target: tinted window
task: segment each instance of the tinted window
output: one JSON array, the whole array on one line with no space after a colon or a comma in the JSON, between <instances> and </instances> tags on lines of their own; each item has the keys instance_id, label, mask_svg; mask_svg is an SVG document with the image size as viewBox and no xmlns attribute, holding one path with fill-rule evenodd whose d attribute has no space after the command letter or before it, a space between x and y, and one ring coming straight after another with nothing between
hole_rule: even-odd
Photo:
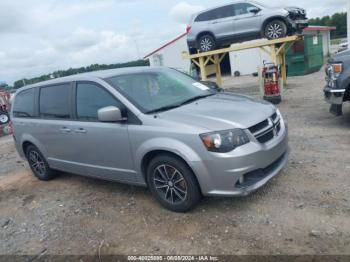
<instances>
[{"instance_id":1,"label":"tinted window","mask_svg":"<svg viewBox=\"0 0 350 262\"><path fill-rule=\"evenodd\" d=\"M233 5L230 5L222 7L216 9L215 14L216 14L216 18L215 19L227 18L228 17L234 16L234 12Z\"/></svg>"},{"instance_id":2,"label":"tinted window","mask_svg":"<svg viewBox=\"0 0 350 262\"><path fill-rule=\"evenodd\" d=\"M249 12L252 8L256 8L255 6L248 3L238 3L240 4L235 4L234 7L234 15L240 15L249 13Z\"/></svg>"},{"instance_id":3,"label":"tinted window","mask_svg":"<svg viewBox=\"0 0 350 262\"><path fill-rule=\"evenodd\" d=\"M104 107L111 106L115 106L121 108L121 104L109 93L101 87L94 84L88 83L79 83L77 86L77 95L76 99L77 103L77 115L78 119L83 120L97 120L97 114L98 110Z\"/></svg>"},{"instance_id":4,"label":"tinted window","mask_svg":"<svg viewBox=\"0 0 350 262\"><path fill-rule=\"evenodd\" d=\"M13 113L15 117L33 117L34 115L34 101L35 89L33 88L21 92L18 94L16 96L13 107Z\"/></svg>"},{"instance_id":5,"label":"tinted window","mask_svg":"<svg viewBox=\"0 0 350 262\"><path fill-rule=\"evenodd\" d=\"M206 21L212 20L211 16L212 17L211 11L207 11L209 12L205 12L197 16L198 17L194 20L197 22Z\"/></svg>"},{"instance_id":6,"label":"tinted window","mask_svg":"<svg viewBox=\"0 0 350 262\"><path fill-rule=\"evenodd\" d=\"M48 87L44 87L40 89L40 116L44 118L55 118L66 119L70 118L70 91L71 87L70 84L63 84L61 85L52 86Z\"/></svg>"}]
</instances>

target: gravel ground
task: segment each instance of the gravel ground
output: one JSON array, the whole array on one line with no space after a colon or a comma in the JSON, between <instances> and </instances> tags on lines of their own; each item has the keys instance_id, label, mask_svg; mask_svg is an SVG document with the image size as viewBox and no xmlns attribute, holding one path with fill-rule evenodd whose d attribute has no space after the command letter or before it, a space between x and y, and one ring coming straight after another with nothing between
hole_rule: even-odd
<instances>
[{"instance_id":1,"label":"gravel ground","mask_svg":"<svg viewBox=\"0 0 350 262\"><path fill-rule=\"evenodd\" d=\"M152 198L147 189L96 180L67 174L63 174L52 182L41 182L33 177L27 165L16 154L11 137L0 137L0 254L109 254L252 254L256 255L283 254L345 254L350 255L350 158L349 154L350 148L349 130L350 126L350 108L346 106L343 117L334 117L328 113L328 106L322 99L323 71L311 75L289 79L289 86L284 93L284 101L278 106L290 126L290 142L291 152L290 161L281 173L266 186L254 194L244 198L205 198L195 210L186 214L176 214L163 209ZM258 94L257 78L247 77L239 80L232 89L245 93ZM232 87L236 80L225 79L225 85Z\"/></svg>"}]
</instances>

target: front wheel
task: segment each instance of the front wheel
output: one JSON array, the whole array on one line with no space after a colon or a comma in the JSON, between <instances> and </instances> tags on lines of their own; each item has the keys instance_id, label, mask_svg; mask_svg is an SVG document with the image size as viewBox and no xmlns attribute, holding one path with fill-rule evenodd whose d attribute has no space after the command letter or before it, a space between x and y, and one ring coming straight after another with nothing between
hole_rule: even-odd
<instances>
[{"instance_id":1,"label":"front wheel","mask_svg":"<svg viewBox=\"0 0 350 262\"><path fill-rule=\"evenodd\" d=\"M201 197L200 189L192 171L183 161L171 155L165 154L155 157L148 166L147 173L147 181L152 194L163 207L175 212L186 212L192 209L199 201Z\"/></svg>"},{"instance_id":2,"label":"front wheel","mask_svg":"<svg viewBox=\"0 0 350 262\"><path fill-rule=\"evenodd\" d=\"M215 39L210 35L204 35L200 37L198 41L198 45L200 52L206 52L214 50L216 46Z\"/></svg>"},{"instance_id":3,"label":"front wheel","mask_svg":"<svg viewBox=\"0 0 350 262\"><path fill-rule=\"evenodd\" d=\"M270 40L275 39L282 38L287 36L287 27L285 23L283 21L279 20L273 20L266 24L265 28L264 29L264 36L268 39Z\"/></svg>"}]
</instances>

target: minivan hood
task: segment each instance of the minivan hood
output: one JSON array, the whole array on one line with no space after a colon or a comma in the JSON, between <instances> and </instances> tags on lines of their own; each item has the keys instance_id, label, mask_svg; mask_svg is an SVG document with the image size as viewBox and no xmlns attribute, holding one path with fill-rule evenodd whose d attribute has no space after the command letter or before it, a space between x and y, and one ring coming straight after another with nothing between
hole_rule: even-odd
<instances>
[{"instance_id":1,"label":"minivan hood","mask_svg":"<svg viewBox=\"0 0 350 262\"><path fill-rule=\"evenodd\" d=\"M161 113L157 116L160 118L166 120L189 125L193 125L207 129L211 131L215 131L236 128L240 128L245 129L263 121L272 115L276 110L272 104L262 101L258 101L252 98L240 95L236 95L232 93L223 92L197 101L187 105Z\"/></svg>"}]
</instances>

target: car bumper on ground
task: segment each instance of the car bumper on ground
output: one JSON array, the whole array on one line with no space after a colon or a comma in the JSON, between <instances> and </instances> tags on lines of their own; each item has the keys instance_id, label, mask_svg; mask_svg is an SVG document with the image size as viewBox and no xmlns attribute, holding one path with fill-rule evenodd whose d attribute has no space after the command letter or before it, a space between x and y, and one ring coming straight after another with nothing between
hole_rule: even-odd
<instances>
[{"instance_id":1,"label":"car bumper on ground","mask_svg":"<svg viewBox=\"0 0 350 262\"><path fill-rule=\"evenodd\" d=\"M289 152L288 143L288 129L286 124L283 124L281 131L273 140L265 144L261 144L257 142L251 142L227 154L213 154L213 159L201 162L191 163L199 181L203 195L212 196L245 196L257 190L278 174L288 161Z\"/></svg>"},{"instance_id":2,"label":"car bumper on ground","mask_svg":"<svg viewBox=\"0 0 350 262\"><path fill-rule=\"evenodd\" d=\"M331 104L341 105L343 103L343 99L345 91L345 89L333 89L328 86L327 85L324 89L324 96L326 101Z\"/></svg>"}]
</instances>

